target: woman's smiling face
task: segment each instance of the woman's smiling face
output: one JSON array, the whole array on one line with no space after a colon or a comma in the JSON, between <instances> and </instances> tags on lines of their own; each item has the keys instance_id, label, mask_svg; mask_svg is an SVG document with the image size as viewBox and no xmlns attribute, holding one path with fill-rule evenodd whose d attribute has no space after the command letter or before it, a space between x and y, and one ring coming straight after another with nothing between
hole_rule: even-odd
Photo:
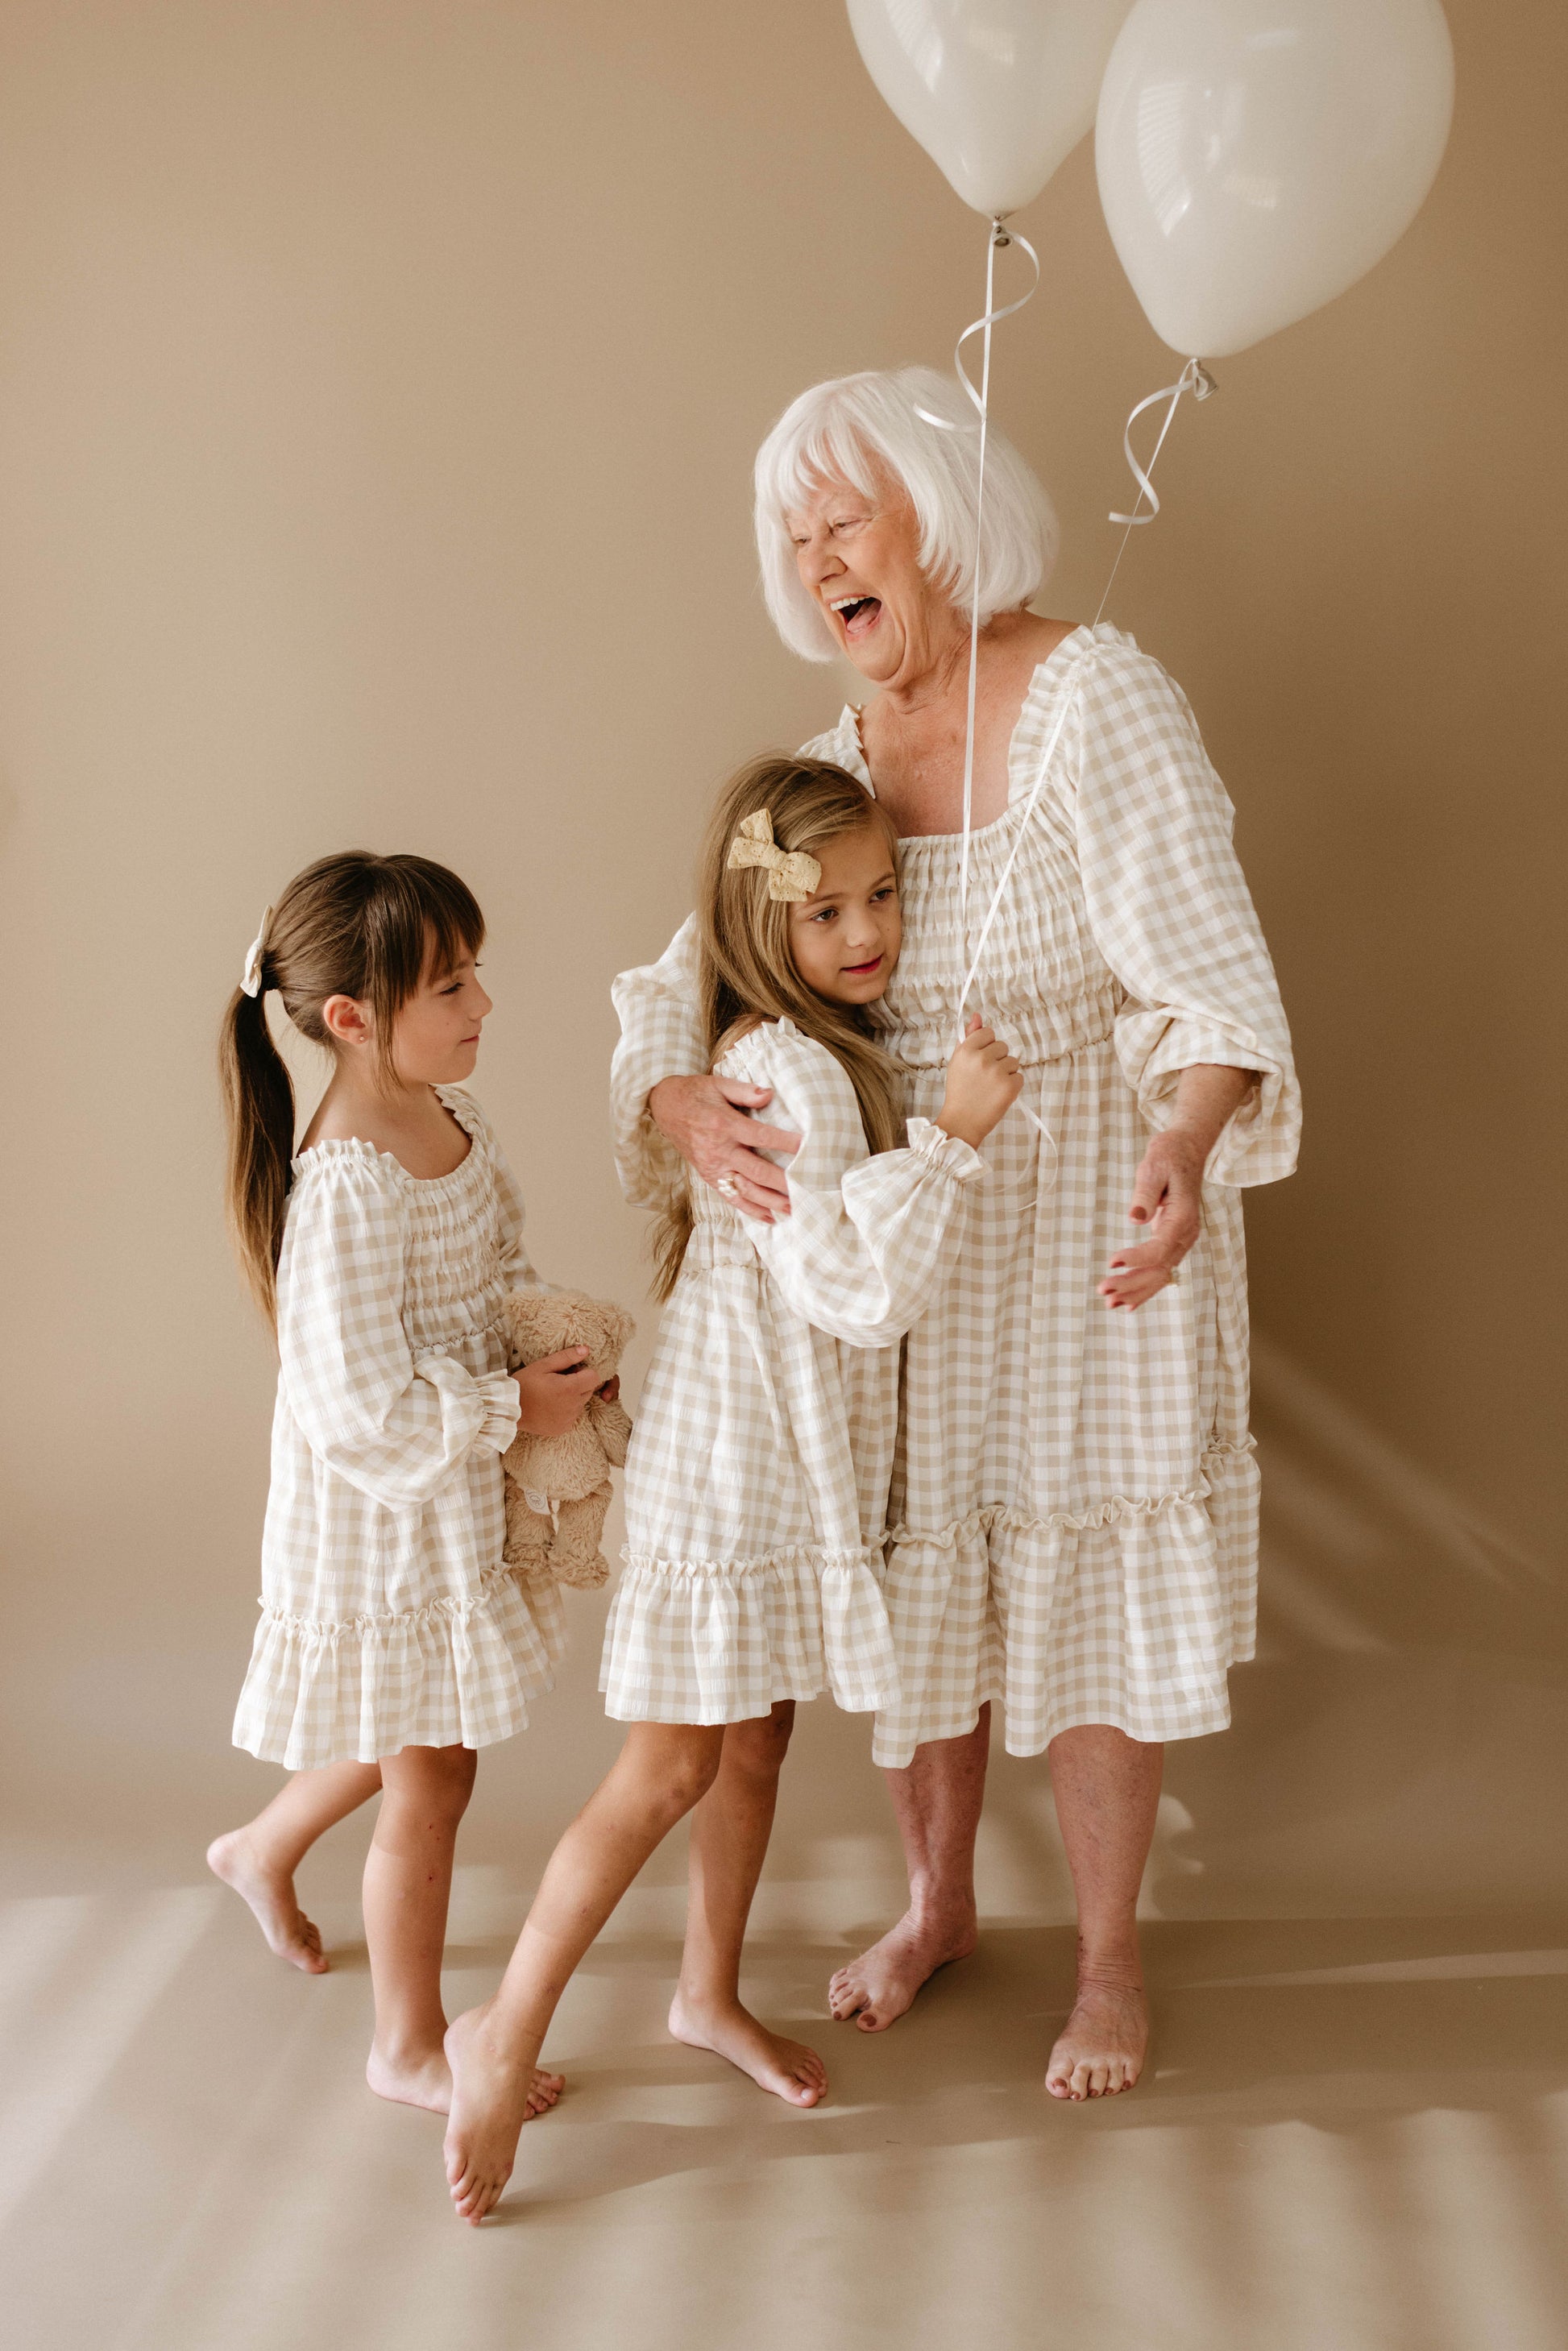
<instances>
[{"instance_id":1,"label":"woman's smiling face","mask_svg":"<svg viewBox=\"0 0 1568 2351\"><path fill-rule=\"evenodd\" d=\"M874 820L821 844L813 852L821 867L820 881L810 899L790 905L788 917L790 949L800 978L815 995L835 1003L856 1006L876 1001L883 993L902 945L902 920L893 853L883 824Z\"/></svg>"},{"instance_id":2,"label":"woman's smiling face","mask_svg":"<svg viewBox=\"0 0 1568 2351\"><path fill-rule=\"evenodd\" d=\"M786 517L800 580L843 652L866 679L881 686L910 680L926 672L959 621L946 599L935 595L919 564L919 528L912 502L892 477L879 476L873 496L836 477L821 481Z\"/></svg>"}]
</instances>

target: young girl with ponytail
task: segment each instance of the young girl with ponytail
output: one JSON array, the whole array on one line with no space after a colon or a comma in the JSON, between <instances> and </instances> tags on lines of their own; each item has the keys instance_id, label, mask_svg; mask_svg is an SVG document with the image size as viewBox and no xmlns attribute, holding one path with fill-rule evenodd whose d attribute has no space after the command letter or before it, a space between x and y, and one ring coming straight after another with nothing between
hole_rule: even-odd
<instances>
[{"instance_id":1,"label":"young girl with ponytail","mask_svg":"<svg viewBox=\"0 0 1568 2351\"><path fill-rule=\"evenodd\" d=\"M899 955L898 841L878 804L843 770L812 758L772 758L746 768L723 794L709 832L697 889L707 1045L717 1071L772 1094L767 1118L800 1136L786 1166L792 1213L771 1225L741 1218L727 1192L675 1179L658 1238L661 1295L668 1301L626 1468L627 1566L610 1613L601 1679L610 1716L632 1725L619 1761L556 1849L497 1995L454 2024L447 2178L460 2215L475 2222L494 2206L509 2174L542 2038L565 1984L641 1866L680 1817L692 1812L687 1937L670 2031L725 2056L789 2104L814 2105L827 2084L816 2053L767 2031L737 1996L742 1938L767 1844L795 1702L829 1690L844 1708L872 1710L897 1695L898 1644L882 1588L883 1524L897 1422L900 1337L923 1312L954 1261L981 1143L1019 1092L1019 1064L977 1021L953 1057L939 1117L904 1123L894 1067L877 1048L871 1018Z\"/></svg>"},{"instance_id":2,"label":"young girl with ponytail","mask_svg":"<svg viewBox=\"0 0 1568 2351\"><path fill-rule=\"evenodd\" d=\"M423 858L352 852L322 859L298 875L267 914L223 1023L221 1061L228 1121L230 1220L241 1264L277 1337L280 1363L263 1555L261 1617L235 1725L235 1743L295 1774L259 1817L211 1847L210 1865L251 1904L273 1949L309 1973L326 1969L318 1932L298 1909L292 1874L315 1838L380 1789L382 1801L362 1886L376 2022L367 2079L382 2095L444 2111L449 2096L439 1975L456 1829L473 1785L476 1750L521 1729L563 1643L558 1587L524 1583L505 1566L502 1455L519 1426L546 1436L571 1426L592 1384L578 1348L509 1374L497 1319L507 1290L533 1283L517 1184L481 1110L465 1091L491 1002L476 976L484 918L459 878ZM291 1083L265 1018L272 989L294 1027L332 1056L332 1077L297 1154ZM526 2088L528 2113L554 2102L559 2079L537 2074Z\"/></svg>"}]
</instances>

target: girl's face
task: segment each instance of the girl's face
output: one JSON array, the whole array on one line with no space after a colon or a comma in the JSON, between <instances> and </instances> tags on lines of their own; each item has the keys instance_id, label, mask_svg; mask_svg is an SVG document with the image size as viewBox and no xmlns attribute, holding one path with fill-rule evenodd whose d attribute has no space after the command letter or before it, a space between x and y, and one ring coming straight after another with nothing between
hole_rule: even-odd
<instances>
[{"instance_id":1,"label":"girl's face","mask_svg":"<svg viewBox=\"0 0 1568 2351\"><path fill-rule=\"evenodd\" d=\"M815 994L830 1001L856 1007L880 999L900 953L902 921L893 855L882 826L873 823L833 839L812 852L821 868L819 887L810 899L789 906L789 934L791 951L800 978Z\"/></svg>"},{"instance_id":2,"label":"girl's face","mask_svg":"<svg viewBox=\"0 0 1568 2351\"><path fill-rule=\"evenodd\" d=\"M460 1083L471 1074L476 1062L482 1023L494 1006L478 980L476 958L465 951L461 960L450 969L437 970L428 964L419 988L397 1013L392 1036L392 1062L396 1076L404 1085Z\"/></svg>"}]
</instances>

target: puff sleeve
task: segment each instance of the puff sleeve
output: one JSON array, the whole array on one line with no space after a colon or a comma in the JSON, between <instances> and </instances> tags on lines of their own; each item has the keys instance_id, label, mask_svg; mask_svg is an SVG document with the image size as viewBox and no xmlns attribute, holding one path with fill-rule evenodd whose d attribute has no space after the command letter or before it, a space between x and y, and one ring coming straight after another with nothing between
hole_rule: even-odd
<instances>
[{"instance_id":1,"label":"puff sleeve","mask_svg":"<svg viewBox=\"0 0 1568 2351\"><path fill-rule=\"evenodd\" d=\"M923 1315L956 1258L967 1217L967 1188L983 1171L979 1155L925 1119L910 1120L908 1147L873 1155L868 1152L854 1091L836 1058L785 1021L758 1029L725 1057L724 1071L774 1089L767 1121L800 1131L802 1139L795 1155L775 1155L787 1178L792 1213L770 1226L746 1219L745 1234L791 1309L817 1328L855 1347L893 1344Z\"/></svg>"},{"instance_id":2,"label":"puff sleeve","mask_svg":"<svg viewBox=\"0 0 1568 2351\"><path fill-rule=\"evenodd\" d=\"M1083 686L1075 820L1080 865L1090 921L1100 952L1132 999L1116 1020L1115 1043L1121 1067L1152 1127L1167 1123L1180 1071L1193 1063L1213 1063L1258 1071L1260 1081L1229 1120L1209 1160L1208 1179L1239 1186L1287 1176L1296 1165L1301 1103L1289 1033L1270 959L1232 842L1233 808L1207 757L1188 705L1157 663L1133 649L1100 656L1089 664Z\"/></svg>"},{"instance_id":3,"label":"puff sleeve","mask_svg":"<svg viewBox=\"0 0 1568 2351\"><path fill-rule=\"evenodd\" d=\"M683 1162L649 1116L646 1098L653 1086L669 1076L706 1073L708 1062L703 1041L698 990L698 947L695 917L688 916L657 964L623 971L612 985L612 1000L622 1029L612 1062L612 1111L616 1163L625 1197L635 1206L664 1206L685 1181Z\"/></svg>"}]
</instances>

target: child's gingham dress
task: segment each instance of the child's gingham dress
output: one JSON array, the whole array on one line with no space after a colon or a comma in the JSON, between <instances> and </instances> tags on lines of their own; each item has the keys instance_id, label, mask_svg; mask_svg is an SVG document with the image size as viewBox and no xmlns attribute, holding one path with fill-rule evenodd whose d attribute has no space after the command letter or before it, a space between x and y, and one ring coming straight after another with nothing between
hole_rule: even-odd
<instances>
[{"instance_id":1,"label":"child's gingham dress","mask_svg":"<svg viewBox=\"0 0 1568 2351\"><path fill-rule=\"evenodd\" d=\"M277 1280L280 1365L263 1558L262 1614L233 1733L237 1746L293 1769L379 1759L410 1745L489 1745L526 1725L528 1699L549 1687L564 1637L564 1609L555 1583L524 1584L505 1566L502 1454L514 1437L519 1406L497 1321L506 1292L538 1282L522 1244L523 1207L511 1173L478 1106L458 1088L440 1087L437 1094L472 1139L467 1157L447 1176L419 1180L362 1140L323 1141L296 1159Z\"/></svg>"},{"instance_id":2,"label":"child's gingham dress","mask_svg":"<svg viewBox=\"0 0 1568 2351\"><path fill-rule=\"evenodd\" d=\"M1288 1176L1295 1162L1300 1104L1276 980L1231 841L1232 810L1178 689L1129 638L1106 626L1074 630L1035 674L1010 745L1009 812L971 837L970 938L978 933L1064 704L1066 719L984 955L977 993L987 1016L1025 1064L1025 1097L1054 1140L1054 1155L1017 1107L993 1134L955 1273L908 1340L885 1589L903 1690L876 1723L876 1760L904 1765L918 1743L967 1732L985 1699L1001 1701L1009 1751L1036 1753L1065 1728L1106 1723L1149 1742L1218 1729L1228 1721L1227 1667L1253 1652L1258 1482L1249 1431L1245 1267L1239 1186ZM1181 1069L1203 1061L1259 1071L1261 1081L1227 1127L1207 1169L1203 1234L1173 1286L1134 1312L1108 1311L1096 1288L1114 1249L1138 1236L1126 1213L1149 1130L1166 1122ZM946 834L903 842L904 947L877 1018L916 1113L940 1101L968 957L959 909L960 840ZM694 928L688 923L658 965L623 975L615 992L623 1029L612 1081L620 1165L629 1197L658 1200L679 1166L645 1113L648 1092L663 1077L703 1069ZM805 748L870 783L853 709Z\"/></svg>"},{"instance_id":3,"label":"child's gingham dress","mask_svg":"<svg viewBox=\"0 0 1568 2351\"><path fill-rule=\"evenodd\" d=\"M851 1081L830 1051L785 1021L760 1026L724 1056L724 1075L774 1089L766 1118L803 1135L785 1166L794 1213L772 1226L742 1219L713 1189L694 1185L695 1228L642 1395L626 1469L627 1561L607 1625L601 1684L613 1719L710 1725L759 1718L779 1699L809 1699L825 1689L852 1711L889 1706L898 1692L894 1644L881 1589L886 1507L897 1417L898 1341L951 1272L980 1161L975 1151L923 1118L910 1122L908 1148L871 1156Z\"/></svg>"}]
</instances>

